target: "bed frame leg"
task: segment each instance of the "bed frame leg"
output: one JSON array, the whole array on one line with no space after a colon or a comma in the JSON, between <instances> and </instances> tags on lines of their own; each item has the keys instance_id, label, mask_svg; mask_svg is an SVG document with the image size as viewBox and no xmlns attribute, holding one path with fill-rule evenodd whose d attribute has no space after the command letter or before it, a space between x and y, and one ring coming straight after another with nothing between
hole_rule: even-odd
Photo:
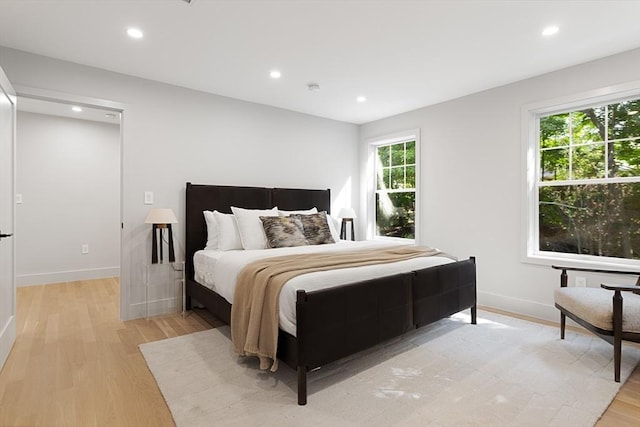
<instances>
[{"instance_id":1,"label":"bed frame leg","mask_svg":"<svg viewBox=\"0 0 640 427\"><path fill-rule=\"evenodd\" d=\"M474 304L471 308L471 324L476 325L477 323L477 305L475 302ZM476 261L476 257L471 255L469 259L473 262L473 263L475 267ZM475 287L476 287L475 280L474 282L474 289ZM475 275L475 268L474 270L474 277ZM474 294L475 292L475 288L474 290Z\"/></svg>"},{"instance_id":2,"label":"bed frame leg","mask_svg":"<svg viewBox=\"0 0 640 427\"><path fill-rule=\"evenodd\" d=\"M307 371L306 367L298 366L297 369L298 396L298 405L306 405L307 401Z\"/></svg>"}]
</instances>

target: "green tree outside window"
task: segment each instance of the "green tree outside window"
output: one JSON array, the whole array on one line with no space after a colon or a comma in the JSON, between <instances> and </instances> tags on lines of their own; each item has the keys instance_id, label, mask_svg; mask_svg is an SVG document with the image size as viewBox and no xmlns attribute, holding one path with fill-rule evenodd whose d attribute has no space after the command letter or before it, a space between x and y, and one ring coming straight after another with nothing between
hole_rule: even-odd
<instances>
[{"instance_id":1,"label":"green tree outside window","mask_svg":"<svg viewBox=\"0 0 640 427\"><path fill-rule=\"evenodd\" d=\"M539 251L545 251L631 259L640 259L640 99L633 99L541 117L539 123L539 158L540 164L538 184L539 219Z\"/></svg>"},{"instance_id":2,"label":"green tree outside window","mask_svg":"<svg viewBox=\"0 0 640 427\"><path fill-rule=\"evenodd\" d=\"M376 235L379 236L415 239L415 215L416 157L415 153L416 147L416 142L411 140L376 147L376 171L377 181L375 205L376 225Z\"/></svg>"}]
</instances>

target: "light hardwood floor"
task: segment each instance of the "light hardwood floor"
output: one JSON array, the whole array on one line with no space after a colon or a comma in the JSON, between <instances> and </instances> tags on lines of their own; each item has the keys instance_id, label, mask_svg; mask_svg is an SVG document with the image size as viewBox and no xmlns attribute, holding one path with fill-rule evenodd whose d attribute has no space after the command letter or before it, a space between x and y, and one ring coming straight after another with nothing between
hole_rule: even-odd
<instances>
[{"instance_id":1,"label":"light hardwood floor","mask_svg":"<svg viewBox=\"0 0 640 427\"><path fill-rule=\"evenodd\" d=\"M143 319L125 322L119 321L119 286L116 279L108 279L18 288L17 293L17 339L0 376L0 426L172 426L173 420L156 384L138 348L139 344L208 329L214 326L195 313L183 319L179 314L147 320Z\"/></svg>"},{"instance_id":2,"label":"light hardwood floor","mask_svg":"<svg viewBox=\"0 0 640 427\"><path fill-rule=\"evenodd\" d=\"M19 288L17 296L18 338L0 375L0 426L173 426L173 420L156 384L138 348L139 344L216 327L220 323L205 312L193 313L186 317L179 314L124 322L119 320L119 287L116 278ZM597 426L638 426L640 418L640 366L638 366Z\"/></svg>"}]
</instances>

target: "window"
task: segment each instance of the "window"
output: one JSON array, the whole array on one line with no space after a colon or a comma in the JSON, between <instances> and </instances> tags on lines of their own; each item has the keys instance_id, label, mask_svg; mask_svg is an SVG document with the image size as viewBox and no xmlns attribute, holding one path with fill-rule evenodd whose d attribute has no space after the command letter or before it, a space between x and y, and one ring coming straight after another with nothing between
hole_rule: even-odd
<instances>
[{"instance_id":1,"label":"window","mask_svg":"<svg viewBox=\"0 0 640 427\"><path fill-rule=\"evenodd\" d=\"M640 90L632 94L595 98L583 103L578 102L529 112L534 131L529 133L529 149L536 154L528 157L530 170L535 169L530 190L528 207L530 216L528 242L529 255L572 260L608 263L625 263L640 259Z\"/></svg>"},{"instance_id":2,"label":"window","mask_svg":"<svg viewBox=\"0 0 640 427\"><path fill-rule=\"evenodd\" d=\"M372 144L375 158L374 174L376 182L375 187L374 214L374 236L410 239L416 239L416 161L417 139L416 134L391 142L385 141Z\"/></svg>"}]
</instances>

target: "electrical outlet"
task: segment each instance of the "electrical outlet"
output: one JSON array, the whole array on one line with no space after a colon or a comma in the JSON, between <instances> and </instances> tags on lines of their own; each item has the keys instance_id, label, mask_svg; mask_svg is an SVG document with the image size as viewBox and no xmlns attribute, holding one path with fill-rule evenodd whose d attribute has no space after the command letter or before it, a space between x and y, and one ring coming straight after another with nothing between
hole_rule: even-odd
<instances>
[{"instance_id":1,"label":"electrical outlet","mask_svg":"<svg viewBox=\"0 0 640 427\"><path fill-rule=\"evenodd\" d=\"M151 191L145 191L144 194L144 203L145 205L149 205L153 204L153 192Z\"/></svg>"},{"instance_id":2,"label":"electrical outlet","mask_svg":"<svg viewBox=\"0 0 640 427\"><path fill-rule=\"evenodd\" d=\"M82 254L88 254L89 252L89 245L87 244L82 244L82 250L81 248Z\"/></svg>"},{"instance_id":3,"label":"electrical outlet","mask_svg":"<svg viewBox=\"0 0 640 427\"><path fill-rule=\"evenodd\" d=\"M586 277L577 276L575 279L575 286L578 287L586 287L587 283L587 281Z\"/></svg>"}]
</instances>

